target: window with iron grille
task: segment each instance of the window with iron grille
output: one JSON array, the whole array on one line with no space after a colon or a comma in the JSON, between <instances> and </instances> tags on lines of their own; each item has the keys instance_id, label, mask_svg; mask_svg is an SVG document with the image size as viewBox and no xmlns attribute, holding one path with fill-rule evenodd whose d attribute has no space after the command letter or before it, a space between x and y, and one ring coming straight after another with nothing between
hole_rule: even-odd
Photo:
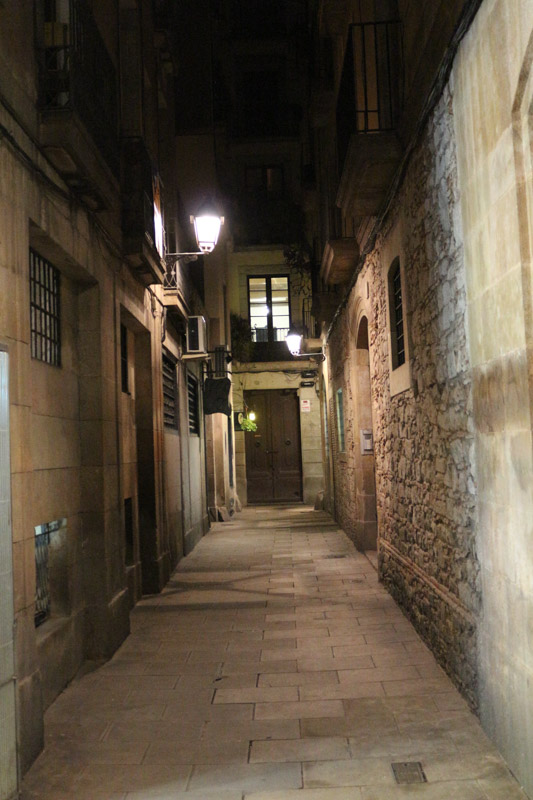
<instances>
[{"instance_id":1,"label":"window with iron grille","mask_svg":"<svg viewBox=\"0 0 533 800\"><path fill-rule=\"evenodd\" d=\"M60 313L60 273L49 261L30 248L29 254L30 262L30 311L31 353L32 357L54 366L61 366L61 336Z\"/></svg>"},{"instance_id":2,"label":"window with iron grille","mask_svg":"<svg viewBox=\"0 0 533 800\"><path fill-rule=\"evenodd\" d=\"M59 519L54 521L35 526L35 557L36 577L34 627L39 626L47 620L51 614L50 569L50 544L53 537L66 523L66 519Z\"/></svg>"},{"instance_id":3,"label":"window with iron grille","mask_svg":"<svg viewBox=\"0 0 533 800\"><path fill-rule=\"evenodd\" d=\"M134 529L133 506L133 499L130 497L124 499L124 521L125 543L125 564L128 566L134 564Z\"/></svg>"},{"instance_id":4,"label":"window with iron grille","mask_svg":"<svg viewBox=\"0 0 533 800\"><path fill-rule=\"evenodd\" d=\"M176 363L172 357L163 351L162 363L163 401L163 407L164 425L177 429L178 425L177 378Z\"/></svg>"},{"instance_id":5,"label":"window with iron grille","mask_svg":"<svg viewBox=\"0 0 533 800\"><path fill-rule=\"evenodd\" d=\"M128 361L128 331L125 325L121 324L120 327L120 348L121 370L121 388L123 393L129 393L129 384Z\"/></svg>"},{"instance_id":6,"label":"window with iron grille","mask_svg":"<svg viewBox=\"0 0 533 800\"><path fill-rule=\"evenodd\" d=\"M199 408L199 397L198 382L196 378L189 374L187 377L188 403L188 415L189 433L193 435L199 435L200 431Z\"/></svg>"},{"instance_id":7,"label":"window with iron grille","mask_svg":"<svg viewBox=\"0 0 533 800\"><path fill-rule=\"evenodd\" d=\"M336 393L337 428L338 440L338 449L341 453L345 452L345 426L344 417L343 396L343 392L342 388L339 388Z\"/></svg>"},{"instance_id":8,"label":"window with iron grille","mask_svg":"<svg viewBox=\"0 0 533 800\"><path fill-rule=\"evenodd\" d=\"M396 369L405 363L405 346L404 315L402 294L400 261L397 257L393 262L389 271L389 298L390 320L391 336L392 368Z\"/></svg>"}]
</instances>

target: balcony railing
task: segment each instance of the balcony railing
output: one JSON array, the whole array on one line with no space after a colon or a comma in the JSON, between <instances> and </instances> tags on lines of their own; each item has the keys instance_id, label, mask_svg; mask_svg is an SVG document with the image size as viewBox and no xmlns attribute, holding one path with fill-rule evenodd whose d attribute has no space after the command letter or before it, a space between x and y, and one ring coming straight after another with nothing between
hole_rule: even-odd
<instances>
[{"instance_id":1,"label":"balcony railing","mask_svg":"<svg viewBox=\"0 0 533 800\"><path fill-rule=\"evenodd\" d=\"M118 123L117 109L118 103L116 72L86 0L69 0L69 22L45 22L42 45L39 49L39 104L43 115L69 111L77 114L91 136L111 170L117 175L119 170Z\"/></svg>"},{"instance_id":2,"label":"balcony railing","mask_svg":"<svg viewBox=\"0 0 533 800\"><path fill-rule=\"evenodd\" d=\"M402 66L401 27L398 20L372 23L353 24L350 28L337 104L337 131L339 160L342 168L352 134L374 134L396 130L401 110Z\"/></svg>"},{"instance_id":3,"label":"balcony railing","mask_svg":"<svg viewBox=\"0 0 533 800\"><path fill-rule=\"evenodd\" d=\"M271 338L269 338L269 331L267 327L261 328L254 327L252 330L252 341L256 343L277 342L284 342L290 328L273 328L272 331Z\"/></svg>"}]
</instances>

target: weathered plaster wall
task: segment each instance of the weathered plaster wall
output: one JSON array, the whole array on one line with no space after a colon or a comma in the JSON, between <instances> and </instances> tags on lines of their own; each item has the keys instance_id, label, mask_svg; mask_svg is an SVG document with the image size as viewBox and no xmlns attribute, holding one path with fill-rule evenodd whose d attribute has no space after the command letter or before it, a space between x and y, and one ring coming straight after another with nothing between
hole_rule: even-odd
<instances>
[{"instance_id":1,"label":"weathered plaster wall","mask_svg":"<svg viewBox=\"0 0 533 800\"><path fill-rule=\"evenodd\" d=\"M483 608L479 629L480 714L483 722L527 791L533 795L533 633L533 548L532 343L533 171L531 161L533 149L533 4L516 0L485 0L461 47L454 68L456 90L454 99L465 250L470 349L473 371L473 393L475 449L478 466L479 523L476 544L480 559Z\"/></svg>"}]
</instances>

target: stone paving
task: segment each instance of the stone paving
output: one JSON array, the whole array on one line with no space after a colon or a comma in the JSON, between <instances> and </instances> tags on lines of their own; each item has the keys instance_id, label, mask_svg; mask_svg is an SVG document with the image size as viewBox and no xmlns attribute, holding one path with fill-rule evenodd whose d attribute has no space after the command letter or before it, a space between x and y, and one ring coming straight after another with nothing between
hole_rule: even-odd
<instances>
[{"instance_id":1,"label":"stone paving","mask_svg":"<svg viewBox=\"0 0 533 800\"><path fill-rule=\"evenodd\" d=\"M181 564L161 595L144 598L132 612L132 633L109 663L75 681L46 713L46 748L25 778L22 800L366 800L527 800L502 760L459 695L389 595L379 585L373 563L357 551L326 514L302 506L248 509L229 523L218 523ZM427 783L397 784L391 766L393 762L421 762Z\"/></svg>"}]
</instances>

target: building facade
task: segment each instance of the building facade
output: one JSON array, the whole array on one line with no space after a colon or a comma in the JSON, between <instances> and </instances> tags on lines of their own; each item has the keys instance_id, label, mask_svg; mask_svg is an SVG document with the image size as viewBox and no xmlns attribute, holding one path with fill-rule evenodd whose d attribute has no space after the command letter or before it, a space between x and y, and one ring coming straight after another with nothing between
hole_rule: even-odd
<instances>
[{"instance_id":1,"label":"building facade","mask_svg":"<svg viewBox=\"0 0 533 800\"><path fill-rule=\"evenodd\" d=\"M531 639L527 632L533 601L531 588L532 450L530 343L531 327L531 84L533 9L528 5L487 0L481 3L319 3L312 20L315 61L310 118L315 134L316 193L310 224L320 238L322 291L315 306L323 326L326 355L323 406L325 414L326 504L360 549L378 548L380 577L478 713L526 790L533 792L532 748Z\"/></svg>"},{"instance_id":2,"label":"building facade","mask_svg":"<svg viewBox=\"0 0 533 800\"><path fill-rule=\"evenodd\" d=\"M0 671L0 797L9 799L16 790L18 774L26 770L43 746L43 713L83 664L107 659L129 633L129 611L143 593L160 592L177 562L208 529L208 484L217 467L221 484L229 484L229 462L213 457L226 430L202 413L208 342L193 357L186 357L187 320L207 317L195 263L168 254L197 250L183 203L178 192L175 138L175 10L171 3L64 0L49 3L28 1L0 5L0 281L1 534Z\"/></svg>"}]
</instances>

